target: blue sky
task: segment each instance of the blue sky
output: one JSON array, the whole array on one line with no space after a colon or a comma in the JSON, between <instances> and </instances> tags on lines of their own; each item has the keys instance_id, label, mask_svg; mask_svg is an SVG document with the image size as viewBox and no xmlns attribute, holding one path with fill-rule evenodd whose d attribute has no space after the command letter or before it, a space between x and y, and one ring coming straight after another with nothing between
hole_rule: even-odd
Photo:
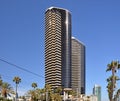
<instances>
[{"instance_id":1,"label":"blue sky","mask_svg":"<svg viewBox=\"0 0 120 101\"><path fill-rule=\"evenodd\" d=\"M13 66L7 64L1 61L0 62L0 75L2 75L3 81L10 82L13 87L16 85L12 82L13 76L20 76L22 80L19 86L19 93L22 93L31 88L31 83L34 82L38 83L38 85L41 89L44 85L44 32L45 34L44 27L44 20L45 14L46 9L52 6L59 7L67 9L71 12L72 18L72 36L76 37L76 38L84 43L86 47L86 92L88 95L92 94L92 89L95 83L102 87L102 101L107 101L106 82L106 78L111 74L106 72L106 68L107 64L114 60L120 60L120 45L119 47L120 39L119 41L120 33L120 1L118 0L0 0L0 58L15 64L21 67L31 71L37 74L41 75L41 77L38 77L27 72L21 70ZM117 75L120 75L119 71ZM118 82L118 88L120 87Z\"/></svg>"}]
</instances>

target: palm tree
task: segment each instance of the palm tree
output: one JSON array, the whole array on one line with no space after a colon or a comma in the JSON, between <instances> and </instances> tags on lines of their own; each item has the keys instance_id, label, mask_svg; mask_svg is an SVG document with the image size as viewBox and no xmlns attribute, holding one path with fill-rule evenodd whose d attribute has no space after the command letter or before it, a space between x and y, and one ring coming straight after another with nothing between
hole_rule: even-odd
<instances>
[{"instance_id":1,"label":"palm tree","mask_svg":"<svg viewBox=\"0 0 120 101\"><path fill-rule=\"evenodd\" d=\"M0 87L2 84L2 77L0 75Z\"/></svg>"},{"instance_id":2,"label":"palm tree","mask_svg":"<svg viewBox=\"0 0 120 101\"><path fill-rule=\"evenodd\" d=\"M62 87L56 87L51 89L53 89L53 92L51 92L50 97L51 100L56 101L62 101L61 92L62 94Z\"/></svg>"},{"instance_id":3,"label":"palm tree","mask_svg":"<svg viewBox=\"0 0 120 101\"><path fill-rule=\"evenodd\" d=\"M13 83L14 81L16 85L16 101L17 99L18 94L17 91L18 85L21 81L21 78L17 76L16 75L13 79Z\"/></svg>"},{"instance_id":4,"label":"palm tree","mask_svg":"<svg viewBox=\"0 0 120 101\"><path fill-rule=\"evenodd\" d=\"M119 95L120 93L120 89L117 90L117 95Z\"/></svg>"},{"instance_id":5,"label":"palm tree","mask_svg":"<svg viewBox=\"0 0 120 101\"><path fill-rule=\"evenodd\" d=\"M35 89L34 90L30 90L31 99L32 101L36 101L37 99L37 90L35 88L37 87L37 83L33 82L31 86Z\"/></svg>"},{"instance_id":6,"label":"palm tree","mask_svg":"<svg viewBox=\"0 0 120 101\"><path fill-rule=\"evenodd\" d=\"M114 96L114 101L119 101L116 99L119 99L120 91L120 90L119 88Z\"/></svg>"},{"instance_id":7,"label":"palm tree","mask_svg":"<svg viewBox=\"0 0 120 101\"><path fill-rule=\"evenodd\" d=\"M45 89L44 88L40 90L40 99L41 101L45 100Z\"/></svg>"},{"instance_id":8,"label":"palm tree","mask_svg":"<svg viewBox=\"0 0 120 101\"><path fill-rule=\"evenodd\" d=\"M11 85L6 82L3 82L1 86L2 91L1 89L1 91L4 98L7 98L7 94L14 92L13 91L12 87L11 86Z\"/></svg>"},{"instance_id":9,"label":"palm tree","mask_svg":"<svg viewBox=\"0 0 120 101\"><path fill-rule=\"evenodd\" d=\"M37 83L32 83L32 85L31 86L35 89L37 87Z\"/></svg>"},{"instance_id":10,"label":"palm tree","mask_svg":"<svg viewBox=\"0 0 120 101\"><path fill-rule=\"evenodd\" d=\"M46 101L49 101L51 99L52 87L50 84L46 84L45 87L45 91L46 95L45 93L46 97Z\"/></svg>"},{"instance_id":11,"label":"palm tree","mask_svg":"<svg viewBox=\"0 0 120 101\"><path fill-rule=\"evenodd\" d=\"M62 98L60 94L58 93L52 93L51 96L51 100L54 101L62 101Z\"/></svg>"},{"instance_id":12,"label":"palm tree","mask_svg":"<svg viewBox=\"0 0 120 101\"><path fill-rule=\"evenodd\" d=\"M45 100L44 97L44 93L43 89L40 89L38 88L34 90L29 90L27 93L28 96L31 96L31 101L34 101L38 99L42 101ZM42 95L43 93L43 97Z\"/></svg>"},{"instance_id":13,"label":"palm tree","mask_svg":"<svg viewBox=\"0 0 120 101\"><path fill-rule=\"evenodd\" d=\"M41 100L40 99L41 95L41 89L38 88L36 89L35 90L36 95L35 95L37 99Z\"/></svg>"},{"instance_id":14,"label":"palm tree","mask_svg":"<svg viewBox=\"0 0 120 101\"><path fill-rule=\"evenodd\" d=\"M108 83L107 88L109 99L111 101L113 101L113 96L116 86L116 81L120 79L115 75L118 68L119 69L120 69L120 65L118 61L112 61L111 63L107 65L107 69L106 72L111 71L112 71L112 76L110 76L107 80Z\"/></svg>"},{"instance_id":15,"label":"palm tree","mask_svg":"<svg viewBox=\"0 0 120 101\"><path fill-rule=\"evenodd\" d=\"M35 95L35 91L33 90L29 90L28 93L31 97L31 101L35 101L36 99Z\"/></svg>"},{"instance_id":16,"label":"palm tree","mask_svg":"<svg viewBox=\"0 0 120 101\"><path fill-rule=\"evenodd\" d=\"M46 84L45 87L45 91L51 92L52 90L52 86L50 84Z\"/></svg>"},{"instance_id":17,"label":"palm tree","mask_svg":"<svg viewBox=\"0 0 120 101\"><path fill-rule=\"evenodd\" d=\"M3 82L1 76L0 77L0 90L1 92L1 87Z\"/></svg>"},{"instance_id":18,"label":"palm tree","mask_svg":"<svg viewBox=\"0 0 120 101\"><path fill-rule=\"evenodd\" d=\"M55 92L61 94L62 92L62 87L56 87Z\"/></svg>"},{"instance_id":19,"label":"palm tree","mask_svg":"<svg viewBox=\"0 0 120 101\"><path fill-rule=\"evenodd\" d=\"M112 101L113 93L112 86L113 86L112 82L108 82L107 88L108 94L108 98L109 96L110 101Z\"/></svg>"}]
</instances>

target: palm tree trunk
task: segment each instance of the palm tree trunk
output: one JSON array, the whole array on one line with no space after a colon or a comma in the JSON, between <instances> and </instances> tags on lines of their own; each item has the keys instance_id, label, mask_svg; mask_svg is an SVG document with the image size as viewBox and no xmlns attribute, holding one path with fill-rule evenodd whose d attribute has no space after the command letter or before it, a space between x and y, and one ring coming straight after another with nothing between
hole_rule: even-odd
<instances>
[{"instance_id":1,"label":"palm tree trunk","mask_svg":"<svg viewBox=\"0 0 120 101\"><path fill-rule=\"evenodd\" d=\"M16 99L15 100L17 101L18 94L17 93L17 88L18 84L16 82Z\"/></svg>"},{"instance_id":2,"label":"palm tree trunk","mask_svg":"<svg viewBox=\"0 0 120 101\"><path fill-rule=\"evenodd\" d=\"M110 101L113 101L113 94L111 94L110 99Z\"/></svg>"},{"instance_id":3,"label":"palm tree trunk","mask_svg":"<svg viewBox=\"0 0 120 101\"><path fill-rule=\"evenodd\" d=\"M114 78L115 74L115 67L113 67L112 70L112 96L111 101L113 101L112 98L113 100L113 96L115 85L115 76Z\"/></svg>"}]
</instances>

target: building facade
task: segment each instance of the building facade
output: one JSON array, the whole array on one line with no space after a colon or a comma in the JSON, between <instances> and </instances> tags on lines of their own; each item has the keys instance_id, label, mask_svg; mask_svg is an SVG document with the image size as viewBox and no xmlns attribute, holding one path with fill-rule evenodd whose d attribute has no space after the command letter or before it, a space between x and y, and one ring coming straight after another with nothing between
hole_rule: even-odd
<instances>
[{"instance_id":1,"label":"building facade","mask_svg":"<svg viewBox=\"0 0 120 101\"><path fill-rule=\"evenodd\" d=\"M71 71L72 69L71 73L72 71L71 75L72 73L72 78L71 85L72 83L72 88L77 91L77 92L81 94L85 94L85 45L81 42L75 38L73 36L72 38L72 66Z\"/></svg>"},{"instance_id":2,"label":"building facade","mask_svg":"<svg viewBox=\"0 0 120 101\"><path fill-rule=\"evenodd\" d=\"M64 87L65 88L71 88L71 15L69 11L65 9L55 7L51 7L47 9L45 13L45 84L49 84L55 87L60 86Z\"/></svg>"},{"instance_id":3,"label":"building facade","mask_svg":"<svg viewBox=\"0 0 120 101\"><path fill-rule=\"evenodd\" d=\"M95 85L93 89L93 94L97 96L98 100L99 101L101 101L101 86L97 85Z\"/></svg>"}]
</instances>

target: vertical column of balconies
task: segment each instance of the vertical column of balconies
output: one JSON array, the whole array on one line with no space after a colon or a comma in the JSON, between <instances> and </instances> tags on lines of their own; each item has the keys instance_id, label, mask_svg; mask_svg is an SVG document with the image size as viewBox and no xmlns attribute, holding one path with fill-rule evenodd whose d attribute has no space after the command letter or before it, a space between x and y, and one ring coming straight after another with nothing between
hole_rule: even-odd
<instances>
[{"instance_id":1,"label":"vertical column of balconies","mask_svg":"<svg viewBox=\"0 0 120 101\"><path fill-rule=\"evenodd\" d=\"M55 61L56 65L55 63L56 70L55 73L56 81L56 85L61 86L61 15L57 10L56 12L56 16L55 23L56 21L55 34L56 32L55 37L55 42L56 43L55 46L56 44L55 48L56 46L55 54L56 52L55 57Z\"/></svg>"},{"instance_id":2,"label":"vertical column of balconies","mask_svg":"<svg viewBox=\"0 0 120 101\"><path fill-rule=\"evenodd\" d=\"M51 8L48 9L45 14L46 15L45 18L45 37L45 82L54 86L64 86L64 88L70 88L71 86L71 17L70 13L66 10L64 9L51 7Z\"/></svg>"},{"instance_id":3,"label":"vertical column of balconies","mask_svg":"<svg viewBox=\"0 0 120 101\"><path fill-rule=\"evenodd\" d=\"M61 84L61 28L60 30L61 26L61 17L59 12L56 13L55 11L48 11L46 14L46 26L45 30L46 28L45 37L45 79L46 83L51 84L53 86L60 86Z\"/></svg>"}]
</instances>

